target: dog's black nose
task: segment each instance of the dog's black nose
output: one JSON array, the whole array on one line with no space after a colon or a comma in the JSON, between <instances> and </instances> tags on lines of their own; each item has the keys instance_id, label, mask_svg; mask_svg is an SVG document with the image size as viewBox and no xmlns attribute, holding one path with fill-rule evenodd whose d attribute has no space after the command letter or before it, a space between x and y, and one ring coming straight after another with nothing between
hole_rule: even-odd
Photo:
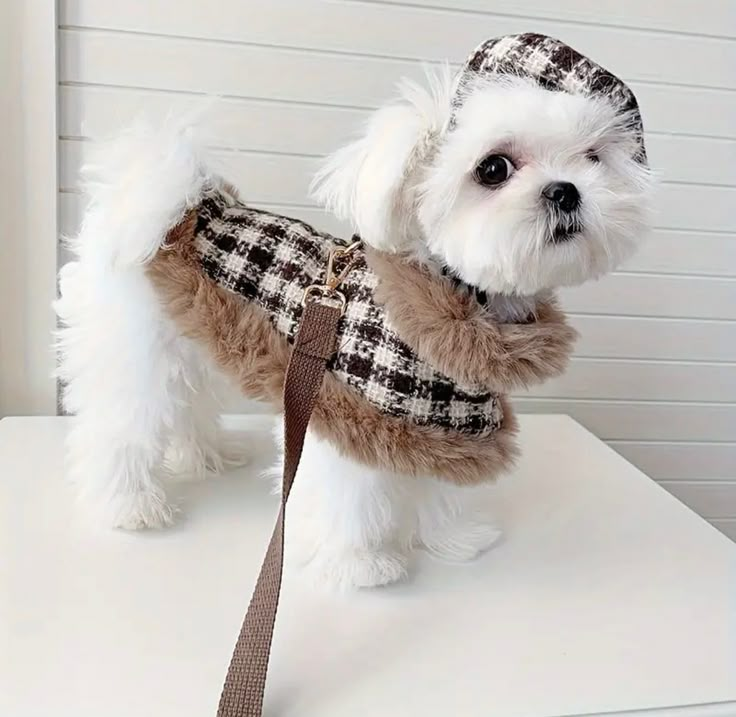
<instances>
[{"instance_id":1,"label":"dog's black nose","mask_svg":"<svg viewBox=\"0 0 736 717\"><path fill-rule=\"evenodd\" d=\"M575 185L569 182L554 182L547 185L542 191L542 195L553 204L557 205L561 211L568 213L573 211L579 206L580 200L580 195Z\"/></svg>"}]
</instances>

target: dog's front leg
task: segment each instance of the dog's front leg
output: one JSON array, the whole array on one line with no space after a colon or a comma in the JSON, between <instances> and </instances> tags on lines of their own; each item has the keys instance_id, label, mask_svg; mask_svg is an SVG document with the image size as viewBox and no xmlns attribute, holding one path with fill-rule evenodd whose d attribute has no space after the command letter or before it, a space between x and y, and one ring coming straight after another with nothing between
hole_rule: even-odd
<instances>
[{"instance_id":1,"label":"dog's front leg","mask_svg":"<svg viewBox=\"0 0 736 717\"><path fill-rule=\"evenodd\" d=\"M308 432L297 476L288 502L286 542L287 555L303 565L318 586L340 590L387 585L406 576L411 535L405 512L410 482L404 477L359 464L343 455L329 442L319 440L312 432ZM282 460L273 471L274 478L280 482ZM280 422L276 432L279 446L284 446Z\"/></svg>"},{"instance_id":2,"label":"dog's front leg","mask_svg":"<svg viewBox=\"0 0 736 717\"><path fill-rule=\"evenodd\" d=\"M412 505L415 513L413 544L438 558L453 562L464 562L474 559L498 541L502 534L495 524L489 502L489 485L463 486L445 480L423 477L415 480Z\"/></svg>"}]
</instances>

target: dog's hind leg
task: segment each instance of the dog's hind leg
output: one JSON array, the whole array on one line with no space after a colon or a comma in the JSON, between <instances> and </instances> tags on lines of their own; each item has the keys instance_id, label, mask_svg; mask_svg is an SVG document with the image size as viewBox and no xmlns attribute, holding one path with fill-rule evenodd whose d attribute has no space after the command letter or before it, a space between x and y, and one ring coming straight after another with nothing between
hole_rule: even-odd
<instances>
[{"instance_id":1,"label":"dog's hind leg","mask_svg":"<svg viewBox=\"0 0 736 717\"><path fill-rule=\"evenodd\" d=\"M167 503L161 481L164 451L171 434L177 430L182 411L191 402L191 367L182 351L182 336L166 315L146 275L145 265L162 248L168 233L216 179L209 175L193 130L173 119L157 130L140 123L112 141L92 150L82 176L89 202L79 234L69 245L78 260L64 266L60 275L60 299L55 303L62 327L59 333L60 377L66 385L64 399L67 410L76 415L69 439L70 470L83 495L98 505L107 522L123 528L156 527L172 522L173 508Z\"/></svg>"},{"instance_id":2,"label":"dog's hind leg","mask_svg":"<svg viewBox=\"0 0 736 717\"><path fill-rule=\"evenodd\" d=\"M69 263L60 274L60 298L55 304L62 324L59 334L60 361L59 374L64 384L64 403L67 410L75 414L67 443L70 474L84 500L93 505L98 516L108 525L129 529L164 526L171 523L174 511L168 503L160 480L166 436L174 426L179 407L187 400L187 377L177 349L179 337L175 328L163 313L142 266L102 267L89 260Z\"/></svg>"},{"instance_id":3,"label":"dog's hind leg","mask_svg":"<svg viewBox=\"0 0 736 717\"><path fill-rule=\"evenodd\" d=\"M221 418L222 406L216 394L217 377L206 354L189 339L181 337L178 342L180 361L186 376L186 393L175 415L175 420L165 452L165 465L169 472L181 478L201 479L210 474L218 474L228 468L245 465L249 460L251 452L250 442L243 435L225 430Z\"/></svg>"}]
</instances>

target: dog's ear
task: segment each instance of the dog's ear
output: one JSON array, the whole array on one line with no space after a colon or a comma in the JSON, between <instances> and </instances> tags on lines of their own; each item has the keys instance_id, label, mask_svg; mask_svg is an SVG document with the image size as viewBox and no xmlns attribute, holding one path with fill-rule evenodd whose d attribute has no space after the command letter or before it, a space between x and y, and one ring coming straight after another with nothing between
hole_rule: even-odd
<instances>
[{"instance_id":1,"label":"dog's ear","mask_svg":"<svg viewBox=\"0 0 736 717\"><path fill-rule=\"evenodd\" d=\"M382 250L397 251L406 245L415 210L415 195L414 186L418 179L416 168L445 123L450 107L449 97L451 82L449 71L444 67L438 72L428 75L428 89L407 80L400 85L400 100L377 111L370 117L362 137L329 156L315 177L311 187L312 196L340 219L349 220L365 242Z\"/></svg>"}]
</instances>

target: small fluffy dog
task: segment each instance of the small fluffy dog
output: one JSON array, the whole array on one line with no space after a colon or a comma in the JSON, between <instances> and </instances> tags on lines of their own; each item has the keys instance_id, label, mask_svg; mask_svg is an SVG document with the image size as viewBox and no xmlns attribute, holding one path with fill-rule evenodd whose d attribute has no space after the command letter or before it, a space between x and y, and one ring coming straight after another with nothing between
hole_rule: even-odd
<instances>
[{"instance_id":1,"label":"small fluffy dog","mask_svg":"<svg viewBox=\"0 0 736 717\"><path fill-rule=\"evenodd\" d=\"M651 182L636 99L621 80L559 41L539 34L495 38L478 47L453 79L447 71L431 78L427 89L405 82L398 101L374 113L361 138L330 156L316 177L313 193L322 204L353 224L363 243L341 289L347 298L336 356L330 364L312 420L290 506L289 542L322 579L342 587L386 584L405 575L410 547L421 547L446 559L469 560L493 543L499 533L474 501L471 488L510 467L515 453L513 412L503 393L561 373L575 337L555 305L551 290L605 275L631 254L647 227ZM105 148L88 172L91 203L80 234L71 244L77 256L60 274L60 370L67 409L77 417L69 439L70 469L83 494L115 527L161 527L173 520L164 487L167 474L221 469L226 461L210 384L212 366L229 373L246 395L279 404L285 371L306 288L323 280L328 251L345 244L298 221L247 207L228 184L211 173L187 131L134 131Z\"/></svg>"}]
</instances>

